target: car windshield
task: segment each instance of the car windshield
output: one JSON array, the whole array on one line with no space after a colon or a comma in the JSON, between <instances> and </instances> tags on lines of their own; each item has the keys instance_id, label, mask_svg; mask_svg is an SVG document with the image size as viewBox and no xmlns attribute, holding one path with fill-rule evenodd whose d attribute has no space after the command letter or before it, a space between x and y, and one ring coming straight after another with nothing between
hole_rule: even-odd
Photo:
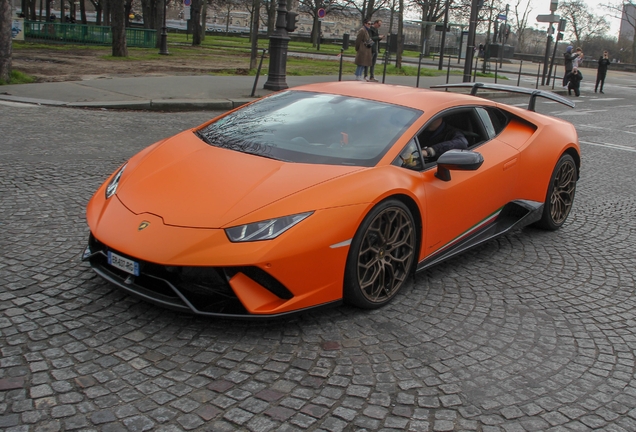
<instances>
[{"instance_id":1,"label":"car windshield","mask_svg":"<svg viewBox=\"0 0 636 432\"><path fill-rule=\"evenodd\" d=\"M340 165L374 166L394 143L421 114L418 110L354 97L298 91L286 91L263 99L224 117L198 131L199 137L211 145L284 161L306 163Z\"/></svg>"}]
</instances>

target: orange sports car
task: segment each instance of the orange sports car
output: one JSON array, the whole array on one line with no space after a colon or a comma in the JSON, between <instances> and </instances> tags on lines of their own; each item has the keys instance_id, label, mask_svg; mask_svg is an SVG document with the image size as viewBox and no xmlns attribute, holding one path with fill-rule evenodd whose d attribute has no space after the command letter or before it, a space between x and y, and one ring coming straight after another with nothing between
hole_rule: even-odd
<instances>
[{"instance_id":1,"label":"orange sports car","mask_svg":"<svg viewBox=\"0 0 636 432\"><path fill-rule=\"evenodd\" d=\"M357 82L331 82L304 86L276 93L147 147L124 164L98 189L86 207L90 237L83 257L99 275L127 292L159 305L206 316L259 318L284 315L312 308L344 302L363 308L378 308L394 298L410 275L508 231L532 224L554 231L565 222L572 207L581 161L577 133L571 123L534 112L535 98L544 97L573 107L569 100L549 92L478 83L444 86L485 88L526 93L531 97L527 110L465 94L388 85L370 85ZM431 136L439 126L453 143Z\"/></svg>"}]
</instances>

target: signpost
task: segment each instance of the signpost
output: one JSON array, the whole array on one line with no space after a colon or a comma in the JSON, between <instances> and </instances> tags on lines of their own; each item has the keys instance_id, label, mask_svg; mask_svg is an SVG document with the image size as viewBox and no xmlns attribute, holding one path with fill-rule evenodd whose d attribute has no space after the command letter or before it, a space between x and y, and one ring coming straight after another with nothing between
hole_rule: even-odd
<instances>
[{"instance_id":1,"label":"signpost","mask_svg":"<svg viewBox=\"0 0 636 432\"><path fill-rule=\"evenodd\" d=\"M551 32L553 32L553 23L559 22L560 16L555 14L558 7L558 0L551 0L550 7L551 14L538 15L536 19L538 23L539 22L543 22L548 23L548 26L546 48L544 56L544 61L542 77L542 85L546 85L546 76L548 69L549 56L550 46L552 39Z\"/></svg>"}]
</instances>

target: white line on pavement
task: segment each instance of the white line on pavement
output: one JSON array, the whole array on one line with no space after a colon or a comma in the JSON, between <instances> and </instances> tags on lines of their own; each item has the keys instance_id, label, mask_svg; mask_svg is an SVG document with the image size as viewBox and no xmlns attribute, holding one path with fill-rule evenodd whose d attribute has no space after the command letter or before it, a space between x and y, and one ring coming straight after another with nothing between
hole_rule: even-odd
<instances>
[{"instance_id":1,"label":"white line on pavement","mask_svg":"<svg viewBox=\"0 0 636 432\"><path fill-rule=\"evenodd\" d=\"M578 141L582 144L604 147L613 149L626 151L631 152L635 152L636 154L636 148L614 144L608 143L597 143L585 141Z\"/></svg>"}]
</instances>

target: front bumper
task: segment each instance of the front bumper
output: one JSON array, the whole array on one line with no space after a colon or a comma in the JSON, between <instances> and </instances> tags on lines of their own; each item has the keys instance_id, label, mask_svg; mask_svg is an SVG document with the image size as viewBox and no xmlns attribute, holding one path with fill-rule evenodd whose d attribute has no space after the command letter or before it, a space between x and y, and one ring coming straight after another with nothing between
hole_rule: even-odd
<instances>
[{"instance_id":1,"label":"front bumper","mask_svg":"<svg viewBox=\"0 0 636 432\"><path fill-rule=\"evenodd\" d=\"M130 257L110 248L99 241L91 234L81 260L89 262L93 270L104 279L134 296L154 304L174 310L209 317L263 319L287 316L311 309L341 304L341 300L332 301L310 307L277 313L254 313L259 309L276 309L295 296L275 278L258 267L252 266L228 267L197 267L160 265ZM107 256L109 251L136 261L139 265L139 275L135 276L108 264Z\"/></svg>"}]
</instances>

